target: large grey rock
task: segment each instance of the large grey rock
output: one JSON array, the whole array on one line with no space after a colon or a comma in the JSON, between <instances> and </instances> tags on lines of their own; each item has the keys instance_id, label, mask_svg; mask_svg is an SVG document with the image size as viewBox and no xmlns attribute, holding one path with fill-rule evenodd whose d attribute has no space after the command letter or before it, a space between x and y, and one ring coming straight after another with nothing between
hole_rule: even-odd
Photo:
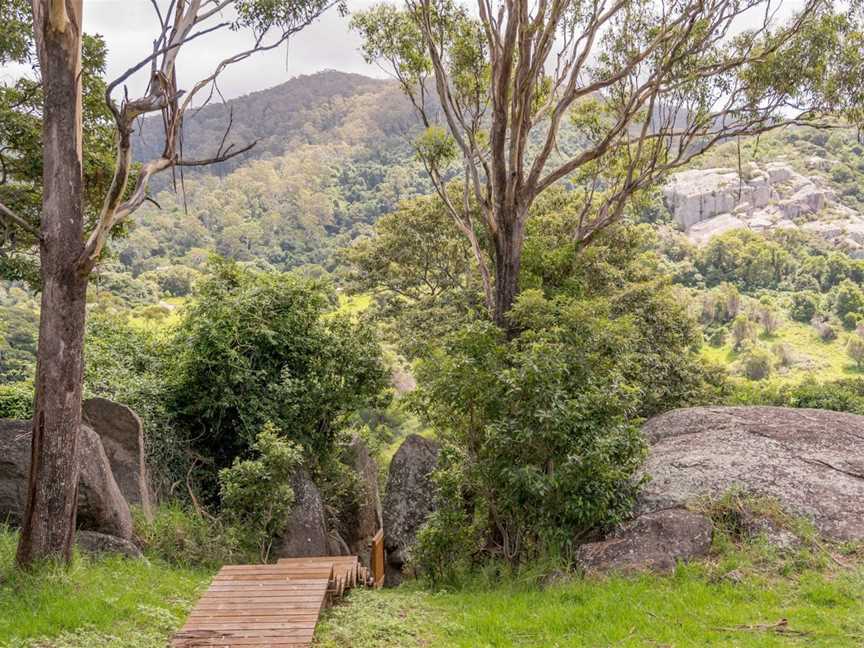
<instances>
[{"instance_id":1,"label":"large grey rock","mask_svg":"<svg viewBox=\"0 0 864 648\"><path fill-rule=\"evenodd\" d=\"M144 432L141 420L131 408L104 398L93 398L83 401L83 419L100 437L118 486L129 503L141 506L146 516L150 516L152 512L152 497L145 457Z\"/></svg>"},{"instance_id":2,"label":"large grey rock","mask_svg":"<svg viewBox=\"0 0 864 648\"><path fill-rule=\"evenodd\" d=\"M129 507L114 479L110 465L98 435L90 428L82 425L78 442L79 446L80 473L77 521L80 528L96 531L129 540L133 534L132 520ZM0 418L0 520L5 520L14 525L19 525L25 508L30 464L31 422Z\"/></svg>"},{"instance_id":3,"label":"large grey rock","mask_svg":"<svg viewBox=\"0 0 864 648\"><path fill-rule=\"evenodd\" d=\"M639 498L638 510L642 513L678 507L705 497L717 497L732 489L777 499L788 512L808 517L825 537L837 540L864 540L864 417L822 410L763 407L704 407L675 410L649 420L643 429L650 444L650 453L643 470L652 477Z\"/></svg>"},{"instance_id":4,"label":"large grey rock","mask_svg":"<svg viewBox=\"0 0 864 648\"><path fill-rule=\"evenodd\" d=\"M725 213L731 213L739 202L744 202L739 195L740 182L737 172L729 169L700 169L684 171L672 175L663 190L664 197L668 207L679 224L688 229L697 223Z\"/></svg>"},{"instance_id":5,"label":"large grey rock","mask_svg":"<svg viewBox=\"0 0 864 648\"><path fill-rule=\"evenodd\" d=\"M591 571L605 571L609 570L632 571L650 570L667 572L673 569L678 561L686 561L706 556L710 550L713 530L712 522L707 517L684 509L677 508L644 514L617 530L612 537L603 541L584 544L578 549L577 562L585 569Z\"/></svg>"},{"instance_id":6,"label":"large grey rock","mask_svg":"<svg viewBox=\"0 0 864 648\"><path fill-rule=\"evenodd\" d=\"M319 490L305 470L298 470L291 479L295 498L285 529L274 544L274 551L277 558L320 556L328 555L332 545L327 529L325 512L322 498Z\"/></svg>"},{"instance_id":7,"label":"large grey rock","mask_svg":"<svg viewBox=\"0 0 864 648\"><path fill-rule=\"evenodd\" d=\"M365 442L355 435L347 449L346 459L358 478L360 486L357 508L347 513L341 525L345 541L352 555L357 555L363 564L370 566L371 546L373 537L383 526L382 506L378 486L378 466L370 454Z\"/></svg>"},{"instance_id":8,"label":"large grey rock","mask_svg":"<svg viewBox=\"0 0 864 648\"><path fill-rule=\"evenodd\" d=\"M131 539L133 535L133 525L129 506L114 478L108 458L97 434L86 425L82 425L78 443L81 461L78 517L81 528L92 530L125 539Z\"/></svg>"},{"instance_id":9,"label":"large grey rock","mask_svg":"<svg viewBox=\"0 0 864 648\"><path fill-rule=\"evenodd\" d=\"M675 220L686 232L689 238L698 245L705 244L712 238L734 228L747 228L757 231L792 228L805 222L809 230L832 243L841 235L854 236L849 226L862 221L861 214L841 204L834 193L818 175L811 177L799 174L786 161L778 160L762 165L752 162L747 163L740 174L737 169L721 168L688 170L671 175L663 190L664 200Z\"/></svg>"},{"instance_id":10,"label":"large grey rock","mask_svg":"<svg viewBox=\"0 0 864 648\"><path fill-rule=\"evenodd\" d=\"M80 531L76 533L76 543L81 550L92 555L115 554L135 559L142 558L143 555L139 547L129 540L101 533L90 531Z\"/></svg>"},{"instance_id":11,"label":"large grey rock","mask_svg":"<svg viewBox=\"0 0 864 648\"><path fill-rule=\"evenodd\" d=\"M403 569L418 531L434 508L434 485L430 476L436 466L439 448L438 444L418 435L409 435L402 444L391 461L383 508L384 536L386 556L386 584L395 585L401 582Z\"/></svg>"},{"instance_id":12,"label":"large grey rock","mask_svg":"<svg viewBox=\"0 0 864 648\"><path fill-rule=\"evenodd\" d=\"M701 221L691 227L688 231L688 236L690 240L698 245L706 244L713 237L728 231L737 229L748 228L747 224L739 218L728 213L716 216L706 220Z\"/></svg>"}]
</instances>

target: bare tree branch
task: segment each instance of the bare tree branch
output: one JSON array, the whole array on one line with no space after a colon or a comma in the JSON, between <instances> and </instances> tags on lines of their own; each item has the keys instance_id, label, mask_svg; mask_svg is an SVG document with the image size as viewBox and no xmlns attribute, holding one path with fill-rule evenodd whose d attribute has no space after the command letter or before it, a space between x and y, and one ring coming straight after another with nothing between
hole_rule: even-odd
<instances>
[{"instance_id":1,"label":"bare tree branch","mask_svg":"<svg viewBox=\"0 0 864 648\"><path fill-rule=\"evenodd\" d=\"M38 240L42 239L39 230L2 203L0 203L0 215L8 221L34 236Z\"/></svg>"},{"instance_id":2,"label":"bare tree branch","mask_svg":"<svg viewBox=\"0 0 864 648\"><path fill-rule=\"evenodd\" d=\"M223 20L208 27L205 22L235 4L238 0L172 0L164 14L159 10L158 3L153 2L161 30L155 40L152 53L125 71L106 87L105 99L114 116L117 130L115 173L103 204L98 222L88 239L79 260L80 271L87 273L94 267L113 228L130 216L147 198L147 189L152 176L169 169L208 165L226 161L251 150L256 141L235 150L234 144L226 146L234 117L229 115L229 122L215 155L209 158L197 160L184 160L182 154L183 121L194 100L204 88L211 86L211 97L218 77L225 69L256 54L277 48L335 4L339 0L324 0L297 11L290 24L284 24L269 42L265 42L267 29L257 33L250 47L220 61L210 75L194 84L188 92L177 88L176 59L183 46L193 40L231 25ZM132 167L132 137L136 120L143 115L162 111L164 126L164 145L161 156L142 165L135 188L124 200ZM125 99L119 107L112 99L112 90L151 63L151 78L145 95L136 99Z\"/></svg>"}]
</instances>

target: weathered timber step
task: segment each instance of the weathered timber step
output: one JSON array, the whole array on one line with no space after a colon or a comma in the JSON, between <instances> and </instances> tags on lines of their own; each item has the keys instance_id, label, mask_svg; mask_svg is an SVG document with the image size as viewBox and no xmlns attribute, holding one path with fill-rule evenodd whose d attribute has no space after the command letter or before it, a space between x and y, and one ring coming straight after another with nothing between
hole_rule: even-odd
<instances>
[{"instance_id":1,"label":"weathered timber step","mask_svg":"<svg viewBox=\"0 0 864 648\"><path fill-rule=\"evenodd\" d=\"M354 586L367 584L368 572L360 566L356 556L318 557L283 559L274 565L230 565L222 568L190 614L185 626L172 637L171 646L175 648L187 648L209 646L235 646L239 648L306 648L310 646L321 610Z\"/></svg>"}]
</instances>

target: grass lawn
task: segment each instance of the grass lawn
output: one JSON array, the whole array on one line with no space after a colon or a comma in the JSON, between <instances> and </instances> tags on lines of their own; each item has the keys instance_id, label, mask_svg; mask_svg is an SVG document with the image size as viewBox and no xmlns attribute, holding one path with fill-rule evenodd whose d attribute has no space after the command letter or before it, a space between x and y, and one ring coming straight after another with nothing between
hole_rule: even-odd
<instances>
[{"instance_id":1,"label":"grass lawn","mask_svg":"<svg viewBox=\"0 0 864 648\"><path fill-rule=\"evenodd\" d=\"M459 590L432 593L412 584L393 590L351 592L347 601L325 612L316 635L316 648L436 648L623 646L828 646L864 646L864 565L854 556L840 557L846 568L811 550L781 555L772 549L748 547L741 549L720 546L710 562L680 567L674 575L571 579L547 588L537 586L537 577L500 581L478 577ZM7 648L162 648L209 582L212 571L180 568L153 560L131 561L115 558L94 560L78 557L69 571L49 566L27 575L13 569L16 534L4 530L0 535L0 646Z\"/></svg>"},{"instance_id":2,"label":"grass lawn","mask_svg":"<svg viewBox=\"0 0 864 648\"><path fill-rule=\"evenodd\" d=\"M132 561L114 557L96 560L78 556L69 570L49 565L30 573L23 573L13 568L17 534L0 529L0 646L7 648L31 647L52 648L163 648L170 633L182 625L185 616L211 578L211 571L179 568L153 560Z\"/></svg>"},{"instance_id":3,"label":"grass lawn","mask_svg":"<svg viewBox=\"0 0 864 648\"><path fill-rule=\"evenodd\" d=\"M796 572L796 560L778 561L789 574L768 576L772 566L766 563L757 568L746 553L734 552L705 564L679 567L674 575L575 579L542 590L533 582L469 588L454 592L429 593L411 586L384 592L353 591L345 604L326 612L316 634L318 648L435 648L534 647L541 648L629 646L678 647L726 646L747 647L795 646L858 647L864 645L864 569L860 565L849 568L818 567L808 558L802 558ZM759 556L764 562L771 554Z\"/></svg>"}]
</instances>

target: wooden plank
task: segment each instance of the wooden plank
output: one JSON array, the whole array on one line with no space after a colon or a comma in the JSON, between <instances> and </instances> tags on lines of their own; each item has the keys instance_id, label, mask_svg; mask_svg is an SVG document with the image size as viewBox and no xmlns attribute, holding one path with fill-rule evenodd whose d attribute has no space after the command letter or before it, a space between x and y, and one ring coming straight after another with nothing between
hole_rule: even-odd
<instances>
[{"instance_id":1,"label":"wooden plank","mask_svg":"<svg viewBox=\"0 0 864 648\"><path fill-rule=\"evenodd\" d=\"M360 567L356 557L323 557L280 560L276 565L229 565L222 568L189 616L183 629L173 636L171 644L174 648L190 648L194 646L220 646L292 648L309 648L320 611L329 600L329 592L341 596L347 588L355 586L360 578Z\"/></svg>"},{"instance_id":2,"label":"wooden plank","mask_svg":"<svg viewBox=\"0 0 864 648\"><path fill-rule=\"evenodd\" d=\"M359 561L357 556L340 556L336 557L285 558L279 560L277 565L281 566L284 565L293 567L306 564L310 562L317 563L327 562L333 565L333 570L336 575L342 574L345 581L344 587L349 588L357 586L358 579Z\"/></svg>"}]
</instances>

